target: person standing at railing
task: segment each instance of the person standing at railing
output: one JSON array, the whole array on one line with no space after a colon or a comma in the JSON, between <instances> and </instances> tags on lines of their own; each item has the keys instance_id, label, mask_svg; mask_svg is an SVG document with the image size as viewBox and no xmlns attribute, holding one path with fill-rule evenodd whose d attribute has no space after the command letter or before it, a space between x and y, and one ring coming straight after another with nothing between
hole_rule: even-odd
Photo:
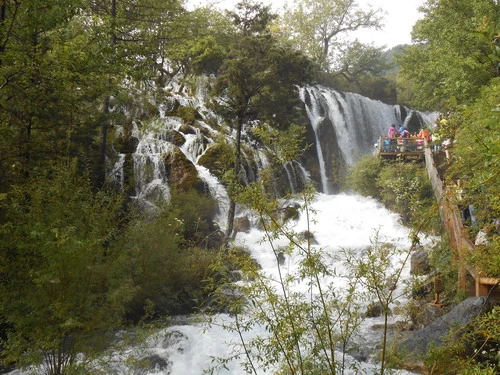
<instances>
[{"instance_id":1,"label":"person standing at railing","mask_svg":"<svg viewBox=\"0 0 500 375\"><path fill-rule=\"evenodd\" d=\"M402 138L409 138L411 135L407 129L405 127L401 126L399 129L399 134L401 137Z\"/></svg>"},{"instance_id":2,"label":"person standing at railing","mask_svg":"<svg viewBox=\"0 0 500 375\"><path fill-rule=\"evenodd\" d=\"M401 126L399 129L399 134L401 138L400 142L398 142L400 145L400 150L401 152L405 152L407 148L406 146L408 142L407 140L411 135L409 132L405 127Z\"/></svg>"},{"instance_id":3,"label":"person standing at railing","mask_svg":"<svg viewBox=\"0 0 500 375\"><path fill-rule=\"evenodd\" d=\"M419 134L417 136L418 138L425 139L429 144L431 141L431 135L428 129L424 128L421 128Z\"/></svg>"},{"instance_id":4,"label":"person standing at railing","mask_svg":"<svg viewBox=\"0 0 500 375\"><path fill-rule=\"evenodd\" d=\"M389 145L388 149L385 151L396 151L397 140L396 139L398 136L398 132L395 125L393 123L388 130Z\"/></svg>"},{"instance_id":5,"label":"person standing at railing","mask_svg":"<svg viewBox=\"0 0 500 375\"><path fill-rule=\"evenodd\" d=\"M420 131L417 136L417 150L423 150L424 142L424 140L427 141L427 144L430 144L431 140L431 135L428 129L424 128L421 128Z\"/></svg>"}]
</instances>

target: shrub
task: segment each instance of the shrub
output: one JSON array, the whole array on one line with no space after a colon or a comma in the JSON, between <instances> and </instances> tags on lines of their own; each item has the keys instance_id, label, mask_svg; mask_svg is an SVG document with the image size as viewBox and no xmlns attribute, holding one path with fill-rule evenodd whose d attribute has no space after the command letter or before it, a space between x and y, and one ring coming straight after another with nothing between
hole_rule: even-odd
<instances>
[{"instance_id":1,"label":"shrub","mask_svg":"<svg viewBox=\"0 0 500 375\"><path fill-rule=\"evenodd\" d=\"M383 164L380 158L369 156L365 156L355 165L353 167L348 174L346 183L349 188L364 196L370 196L376 198L380 198L380 193L377 184L377 180L382 169Z\"/></svg>"},{"instance_id":2,"label":"shrub","mask_svg":"<svg viewBox=\"0 0 500 375\"><path fill-rule=\"evenodd\" d=\"M409 224L419 213L423 209L427 206L432 205L434 201L433 191L424 169L421 165L406 163L393 163L383 167L377 180L377 184L381 201L390 209L400 214L404 223Z\"/></svg>"}]
</instances>

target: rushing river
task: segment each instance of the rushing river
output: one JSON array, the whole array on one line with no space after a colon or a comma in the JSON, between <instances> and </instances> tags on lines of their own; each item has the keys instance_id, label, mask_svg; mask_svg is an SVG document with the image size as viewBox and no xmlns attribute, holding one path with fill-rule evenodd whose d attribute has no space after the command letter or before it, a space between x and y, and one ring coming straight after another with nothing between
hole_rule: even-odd
<instances>
[{"instance_id":1,"label":"rushing river","mask_svg":"<svg viewBox=\"0 0 500 375\"><path fill-rule=\"evenodd\" d=\"M370 246L375 233L378 232L379 240L393 244L398 248L406 249L410 248L409 230L400 224L398 215L387 210L376 200L355 195L329 195L319 194L312 207L316 211L311 229L317 242L316 246L333 255L343 249L361 250ZM129 349L122 357L115 357L115 370L120 374L136 373L123 364L123 358L132 354L138 357L147 358L157 364L157 369L146 373L160 375L201 375L213 365L212 358L231 358L233 345L238 344L239 339L236 333L223 330L222 325L231 321L232 317L221 313L210 326L201 321L187 319L181 323L161 330L145 341L144 346ZM275 256L268 243L261 241L264 233L254 228L248 233L238 233L236 240L237 244L248 249L262 267L262 272L272 276L277 274L277 265ZM360 328L358 338L367 349L373 349L371 357L361 362L347 355L349 364L354 364L366 374L376 374L378 367L377 361L373 359L379 347L382 331L371 328L382 323L382 318L365 318ZM218 370L217 374L243 375L247 373L241 365L241 359L226 362L226 368ZM286 259L282 268L291 273L297 268L296 256L293 254ZM261 327L256 327L251 331L245 333L245 340L249 340L257 335L266 335L265 330ZM298 232L306 230L308 224L305 217L301 217L295 224L293 229ZM408 264L403 272L403 278L409 278ZM338 285L340 291L345 280L339 278ZM331 263L331 267L343 268L342 264ZM258 372L260 374L272 374L271 370ZM402 259L393 259L395 264ZM355 372L346 370L346 374ZM400 370L400 374L408 373Z\"/></svg>"}]
</instances>

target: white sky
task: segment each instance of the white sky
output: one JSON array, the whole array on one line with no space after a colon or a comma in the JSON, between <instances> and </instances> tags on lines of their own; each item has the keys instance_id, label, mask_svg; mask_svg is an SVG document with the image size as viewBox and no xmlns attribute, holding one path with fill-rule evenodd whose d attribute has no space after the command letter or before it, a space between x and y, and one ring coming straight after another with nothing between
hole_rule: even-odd
<instances>
[{"instance_id":1,"label":"white sky","mask_svg":"<svg viewBox=\"0 0 500 375\"><path fill-rule=\"evenodd\" d=\"M390 48L400 44L411 44L411 31L412 27L416 21L421 15L416 9L426 1L424 0L357 0L358 4L363 8L369 4L374 8L381 8L384 12L384 28L380 31L375 30L361 31L355 35L359 39L363 42L368 43L373 43L377 46L386 46ZM223 8L231 8L240 0L186 0L186 4L201 5L207 5L209 4ZM294 0L259 0L264 3L270 3L274 11L278 12L286 1L291 3Z\"/></svg>"}]
</instances>

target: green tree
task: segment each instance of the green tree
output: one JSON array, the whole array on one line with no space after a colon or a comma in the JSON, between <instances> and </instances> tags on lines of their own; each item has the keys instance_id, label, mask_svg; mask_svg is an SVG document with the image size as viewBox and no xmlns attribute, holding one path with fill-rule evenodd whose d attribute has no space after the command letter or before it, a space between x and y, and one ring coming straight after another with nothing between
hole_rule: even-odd
<instances>
[{"instance_id":1,"label":"green tree","mask_svg":"<svg viewBox=\"0 0 500 375\"><path fill-rule=\"evenodd\" d=\"M0 145L3 151L0 158L2 167L2 190L6 190L8 185L26 177L35 169L42 167L47 161L67 156L68 151L75 151L74 137L76 132L80 129L82 112L88 117L89 92L85 88L93 84L99 87L95 80L90 79L86 82L82 75L83 65L92 70L95 65L82 50L88 42L79 29L68 24L79 13L78 1L64 2L53 0L47 2L31 1L22 2L14 1L3 2L0 30L1 59L0 72L0 125L1 130Z\"/></svg>"},{"instance_id":2,"label":"green tree","mask_svg":"<svg viewBox=\"0 0 500 375\"><path fill-rule=\"evenodd\" d=\"M280 45L276 39L272 37L269 31L269 23L274 17L270 12L270 7L266 7L261 4L254 5L244 2L238 4L235 12L229 12L230 16L238 30L234 43L231 47L229 55L222 66L216 80L213 92L219 98L214 101L215 109L225 117L236 131L236 154L233 175L230 185L230 197L234 196L235 190L239 184L239 177L241 170L241 139L244 125L248 120L257 119L269 120L271 123L286 126L297 113L299 100L297 93L297 86L306 82L312 76L312 70L308 60L299 53L285 46ZM231 200L228 216L228 226L226 234L229 239L232 232L236 205L233 198Z\"/></svg>"},{"instance_id":3,"label":"green tree","mask_svg":"<svg viewBox=\"0 0 500 375\"><path fill-rule=\"evenodd\" d=\"M325 81L342 91L356 92L362 95L390 102L392 97L394 97L393 86L385 75L390 66L386 59L385 54L381 48L363 44L357 40L338 47L339 55L336 60L332 62L332 66L331 73L324 77Z\"/></svg>"},{"instance_id":4,"label":"green tree","mask_svg":"<svg viewBox=\"0 0 500 375\"><path fill-rule=\"evenodd\" d=\"M478 231L482 229L487 235L489 243L478 247L476 251L470 255L472 263L476 263L486 274L493 276L500 276L500 257L497 252L500 241L497 225L497 221L500 216L500 134L499 130L500 118L500 78L494 78L489 85L481 90L481 94L473 105L457 109L453 114L451 120L458 125L454 136L455 140L452 151L452 163L448 171L447 182L450 186L456 186L455 181L460 181L461 191L461 204L465 203L474 207L475 216L478 221L470 224L470 237L474 240Z\"/></svg>"},{"instance_id":5,"label":"green tree","mask_svg":"<svg viewBox=\"0 0 500 375\"><path fill-rule=\"evenodd\" d=\"M380 28L379 10L375 10L371 8L366 11L362 10L356 2L352 0L319 1L309 0L296 0L293 7L286 9L283 19L283 32L287 38L302 51L312 58L326 71L338 71L335 66L341 61L347 61L346 44L341 40L349 33L364 28Z\"/></svg>"},{"instance_id":6,"label":"green tree","mask_svg":"<svg viewBox=\"0 0 500 375\"><path fill-rule=\"evenodd\" d=\"M424 15L414 26L412 34L415 44L407 48L406 53L400 57L401 74L415 82L412 106L427 109L434 108L438 109L453 97L460 104L471 103L478 94L481 87L488 84L491 79L499 75L500 54L498 54L496 38L500 23L500 7L495 0L480 0L472 2L457 0L429 0L420 8Z\"/></svg>"},{"instance_id":7,"label":"green tree","mask_svg":"<svg viewBox=\"0 0 500 375\"><path fill-rule=\"evenodd\" d=\"M118 254L113 247L120 225L123 221L121 196L103 193L93 193L91 181L81 176L75 167L70 168L55 168L47 176L31 177L27 184L14 187L1 202L2 218L0 229L0 316L8 326L6 343L2 355L2 362L9 364L14 362L19 366L43 363L44 374L66 374L77 368L85 368L87 360L106 345L103 334L119 325L124 313L124 305L133 295L127 275L119 271ZM77 354L84 354L84 358L77 362ZM95 335L100 335L101 340L95 340Z\"/></svg>"},{"instance_id":8,"label":"green tree","mask_svg":"<svg viewBox=\"0 0 500 375\"><path fill-rule=\"evenodd\" d=\"M204 294L204 280L210 276L209 266L217 257L217 249L201 249L196 246L200 241L201 232L208 233L205 216L210 216L214 208L214 202L194 192L175 192L171 202L153 214L149 212L140 215L128 225L119 239L120 261L130 279L134 293L127 305L126 317L134 322L145 321L172 315L188 314L201 305L201 301Z\"/></svg>"}]
</instances>

